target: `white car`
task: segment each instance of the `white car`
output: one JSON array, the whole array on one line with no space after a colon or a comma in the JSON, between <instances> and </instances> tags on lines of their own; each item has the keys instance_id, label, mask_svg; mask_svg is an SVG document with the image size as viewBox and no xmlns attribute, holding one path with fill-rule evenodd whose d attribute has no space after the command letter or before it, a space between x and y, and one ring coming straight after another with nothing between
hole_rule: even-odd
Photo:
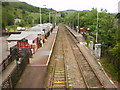
<instances>
[{"instance_id":1,"label":"white car","mask_svg":"<svg viewBox=\"0 0 120 90\"><path fill-rule=\"evenodd\" d=\"M23 27L17 27L17 30L25 30L25 28Z\"/></svg>"}]
</instances>

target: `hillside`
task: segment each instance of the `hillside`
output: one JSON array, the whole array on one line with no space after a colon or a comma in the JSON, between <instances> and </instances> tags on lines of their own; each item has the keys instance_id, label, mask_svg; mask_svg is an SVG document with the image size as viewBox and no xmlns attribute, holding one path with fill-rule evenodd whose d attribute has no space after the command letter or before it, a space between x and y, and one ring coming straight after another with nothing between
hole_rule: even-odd
<instances>
[{"instance_id":1,"label":"hillside","mask_svg":"<svg viewBox=\"0 0 120 90\"><path fill-rule=\"evenodd\" d=\"M39 7L36 7L31 5L24 2L2 2L2 27L4 30L7 26L7 28L17 26L30 26L34 23L37 23L35 24L39 23L39 18L40 14L39 11ZM42 13L41 11L43 19L45 15L46 17L46 14L48 18L49 17L48 14L50 12L56 12L56 11L52 9L42 8ZM21 19L21 23L14 23L14 19ZM44 20L43 24L44 22L48 22L48 20Z\"/></svg>"}]
</instances>

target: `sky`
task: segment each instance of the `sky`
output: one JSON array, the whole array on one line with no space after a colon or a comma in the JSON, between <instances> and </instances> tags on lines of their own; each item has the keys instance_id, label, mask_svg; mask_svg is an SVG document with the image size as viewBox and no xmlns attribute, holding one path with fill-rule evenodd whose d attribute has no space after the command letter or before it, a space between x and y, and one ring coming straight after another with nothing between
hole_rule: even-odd
<instances>
[{"instance_id":1,"label":"sky","mask_svg":"<svg viewBox=\"0 0 120 90\"><path fill-rule=\"evenodd\" d=\"M18 1L23 1L28 3L29 4L39 7L46 8L53 8L54 10L61 11L70 9L82 11L83 10L91 10L93 8L97 8L97 9L99 12L101 8L106 9L108 12L113 13L118 13L118 4L119 0L20 0ZM44 6L45 5L47 6Z\"/></svg>"}]
</instances>

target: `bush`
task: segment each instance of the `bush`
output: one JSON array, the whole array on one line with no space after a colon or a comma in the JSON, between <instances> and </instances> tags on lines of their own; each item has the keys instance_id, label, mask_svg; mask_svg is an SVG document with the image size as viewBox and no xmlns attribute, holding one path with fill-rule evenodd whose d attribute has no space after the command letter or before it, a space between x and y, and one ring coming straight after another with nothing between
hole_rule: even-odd
<instances>
[{"instance_id":1,"label":"bush","mask_svg":"<svg viewBox=\"0 0 120 90\"><path fill-rule=\"evenodd\" d=\"M87 45L87 47L90 41L91 41L95 42L95 38L93 36L87 35L86 39Z\"/></svg>"}]
</instances>

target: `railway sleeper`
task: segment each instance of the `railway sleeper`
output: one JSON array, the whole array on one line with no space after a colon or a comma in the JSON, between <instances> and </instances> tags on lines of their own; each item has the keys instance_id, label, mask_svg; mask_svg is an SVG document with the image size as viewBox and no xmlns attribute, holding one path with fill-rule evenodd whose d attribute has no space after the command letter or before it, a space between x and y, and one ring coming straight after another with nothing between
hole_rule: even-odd
<instances>
[{"instance_id":1,"label":"railway sleeper","mask_svg":"<svg viewBox=\"0 0 120 90\"><path fill-rule=\"evenodd\" d=\"M54 81L65 81L65 78L54 78Z\"/></svg>"},{"instance_id":2,"label":"railway sleeper","mask_svg":"<svg viewBox=\"0 0 120 90\"><path fill-rule=\"evenodd\" d=\"M65 78L65 77L60 75L59 77L58 75L56 76L55 74L54 78Z\"/></svg>"}]
</instances>

